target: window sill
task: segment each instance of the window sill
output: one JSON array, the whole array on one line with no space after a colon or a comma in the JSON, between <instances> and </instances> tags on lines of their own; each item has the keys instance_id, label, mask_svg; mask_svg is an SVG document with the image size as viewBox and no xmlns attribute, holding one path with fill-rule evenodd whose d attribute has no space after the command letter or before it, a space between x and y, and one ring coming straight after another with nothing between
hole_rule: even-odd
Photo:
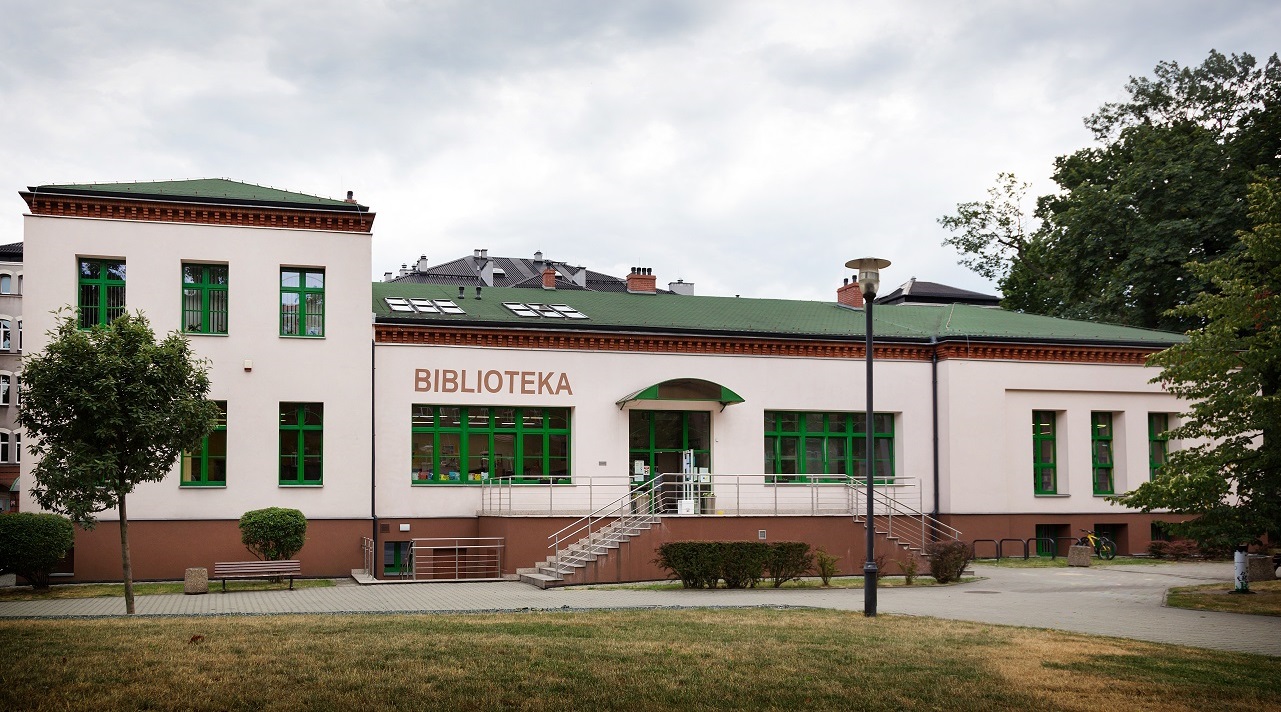
<instances>
[{"instance_id":1,"label":"window sill","mask_svg":"<svg viewBox=\"0 0 1281 712\"><path fill-rule=\"evenodd\" d=\"M1036 493L1033 497L1040 498L1067 498L1071 496L1070 494L1062 493L1064 494L1056 493Z\"/></svg>"},{"instance_id":2,"label":"window sill","mask_svg":"<svg viewBox=\"0 0 1281 712\"><path fill-rule=\"evenodd\" d=\"M227 488L227 484L196 484L180 483L180 489L187 490L225 489Z\"/></svg>"},{"instance_id":3,"label":"window sill","mask_svg":"<svg viewBox=\"0 0 1281 712\"><path fill-rule=\"evenodd\" d=\"M228 337L229 333L214 333L208 332L186 331L180 332L185 336L196 336L219 337Z\"/></svg>"},{"instance_id":4,"label":"window sill","mask_svg":"<svg viewBox=\"0 0 1281 712\"><path fill-rule=\"evenodd\" d=\"M1094 493L1092 496L1096 498L1104 498L1117 496L1116 493Z\"/></svg>"},{"instance_id":5,"label":"window sill","mask_svg":"<svg viewBox=\"0 0 1281 712\"><path fill-rule=\"evenodd\" d=\"M324 339L325 335L303 335L281 334L278 337L285 339L294 339L315 340Z\"/></svg>"},{"instance_id":6,"label":"window sill","mask_svg":"<svg viewBox=\"0 0 1281 712\"><path fill-rule=\"evenodd\" d=\"M324 483L314 484L305 484L283 483L278 483L278 486L282 488L322 488Z\"/></svg>"}]
</instances>

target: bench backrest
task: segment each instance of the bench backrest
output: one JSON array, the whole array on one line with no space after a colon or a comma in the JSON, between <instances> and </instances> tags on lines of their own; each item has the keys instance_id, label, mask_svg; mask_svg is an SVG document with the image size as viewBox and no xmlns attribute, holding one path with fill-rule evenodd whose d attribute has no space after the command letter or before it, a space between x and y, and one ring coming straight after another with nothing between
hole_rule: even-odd
<instances>
[{"instance_id":1,"label":"bench backrest","mask_svg":"<svg viewBox=\"0 0 1281 712\"><path fill-rule=\"evenodd\" d=\"M214 566L214 576L225 574L279 574L300 573L301 567L301 562L297 560L281 560L277 561L220 562L216 562Z\"/></svg>"}]
</instances>

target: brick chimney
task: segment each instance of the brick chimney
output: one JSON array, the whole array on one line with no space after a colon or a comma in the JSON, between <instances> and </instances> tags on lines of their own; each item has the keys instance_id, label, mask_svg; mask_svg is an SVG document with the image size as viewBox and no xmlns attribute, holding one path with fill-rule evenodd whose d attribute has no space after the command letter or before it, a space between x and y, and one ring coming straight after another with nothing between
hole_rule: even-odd
<instances>
[{"instance_id":1,"label":"brick chimney","mask_svg":"<svg viewBox=\"0 0 1281 712\"><path fill-rule=\"evenodd\" d=\"M547 290L556 290L556 271L549 267L542 270L542 287Z\"/></svg>"},{"instance_id":2,"label":"brick chimney","mask_svg":"<svg viewBox=\"0 0 1281 712\"><path fill-rule=\"evenodd\" d=\"M354 196L354 191L348 190L346 194L345 202L351 204L356 204L357 202Z\"/></svg>"},{"instance_id":3,"label":"brick chimney","mask_svg":"<svg viewBox=\"0 0 1281 712\"><path fill-rule=\"evenodd\" d=\"M837 288L837 300L839 304L857 308L863 307L864 301L862 293L857 281L851 282L849 278L845 278L843 286Z\"/></svg>"},{"instance_id":4,"label":"brick chimney","mask_svg":"<svg viewBox=\"0 0 1281 712\"><path fill-rule=\"evenodd\" d=\"M652 274L652 268L633 267L627 277L627 291L630 293L635 293L656 294L656 279Z\"/></svg>"}]
</instances>

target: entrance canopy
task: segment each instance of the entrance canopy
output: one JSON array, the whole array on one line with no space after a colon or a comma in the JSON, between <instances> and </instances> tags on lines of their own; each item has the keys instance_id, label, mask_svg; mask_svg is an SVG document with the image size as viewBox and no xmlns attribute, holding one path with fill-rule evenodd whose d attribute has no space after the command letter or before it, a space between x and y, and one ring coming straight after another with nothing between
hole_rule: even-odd
<instances>
[{"instance_id":1,"label":"entrance canopy","mask_svg":"<svg viewBox=\"0 0 1281 712\"><path fill-rule=\"evenodd\" d=\"M651 400L676 401L702 401L719 402L722 406L722 411L727 405L744 402L743 398L728 388L708 380L689 378L682 378L664 381L631 393L616 401L621 411L629 402Z\"/></svg>"}]
</instances>

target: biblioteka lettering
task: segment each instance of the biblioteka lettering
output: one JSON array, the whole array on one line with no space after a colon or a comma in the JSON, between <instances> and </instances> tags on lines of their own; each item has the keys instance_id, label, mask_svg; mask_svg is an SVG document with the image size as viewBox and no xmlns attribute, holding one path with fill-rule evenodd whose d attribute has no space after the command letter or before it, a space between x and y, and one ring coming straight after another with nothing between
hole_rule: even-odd
<instances>
[{"instance_id":1,"label":"biblioteka lettering","mask_svg":"<svg viewBox=\"0 0 1281 712\"><path fill-rule=\"evenodd\" d=\"M491 370L415 369L415 391L423 392L460 393L501 393L531 395L574 395L567 374L554 371L505 371Z\"/></svg>"}]
</instances>

